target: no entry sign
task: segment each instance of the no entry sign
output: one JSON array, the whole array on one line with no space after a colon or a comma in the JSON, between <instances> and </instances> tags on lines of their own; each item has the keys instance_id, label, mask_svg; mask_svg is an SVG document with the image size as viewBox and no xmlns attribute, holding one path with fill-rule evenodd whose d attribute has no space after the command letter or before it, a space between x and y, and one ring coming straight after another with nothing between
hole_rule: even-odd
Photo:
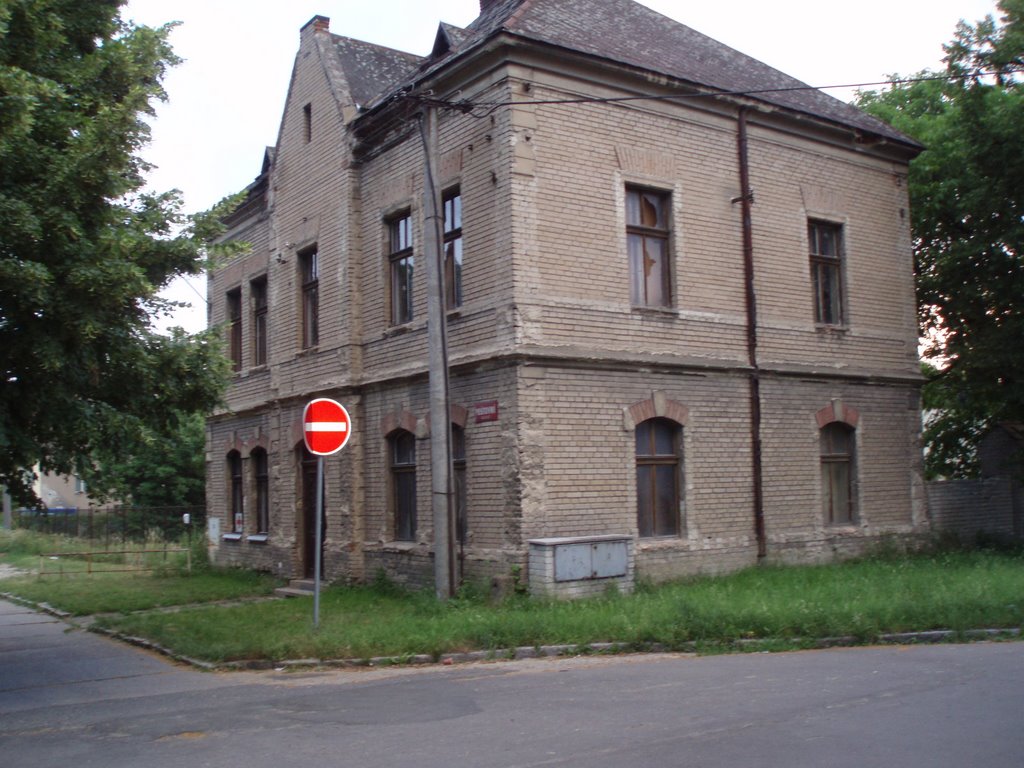
<instances>
[{"instance_id":1,"label":"no entry sign","mask_svg":"<svg viewBox=\"0 0 1024 768\"><path fill-rule=\"evenodd\" d=\"M336 401L325 398L311 400L305 407L303 417L304 438L306 446L311 453L322 456L330 455L340 450L348 442L351 432L351 425L349 415L346 409Z\"/></svg>"}]
</instances>

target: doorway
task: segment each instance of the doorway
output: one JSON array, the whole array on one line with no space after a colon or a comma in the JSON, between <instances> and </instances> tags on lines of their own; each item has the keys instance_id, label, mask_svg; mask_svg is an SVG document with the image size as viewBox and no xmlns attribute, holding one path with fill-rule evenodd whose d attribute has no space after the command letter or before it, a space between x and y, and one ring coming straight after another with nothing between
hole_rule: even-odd
<instances>
[{"instance_id":1,"label":"doorway","mask_svg":"<svg viewBox=\"0 0 1024 768\"><path fill-rule=\"evenodd\" d=\"M304 578L315 578L316 542L316 486L318 457L310 453L303 443L298 448L301 482L301 512L298 518L300 525L299 538L301 559L301 572ZM327 503L326 488L324 488L323 500L324 512L321 524L321 542L326 538ZM321 579L324 574L323 551L321 545Z\"/></svg>"}]
</instances>

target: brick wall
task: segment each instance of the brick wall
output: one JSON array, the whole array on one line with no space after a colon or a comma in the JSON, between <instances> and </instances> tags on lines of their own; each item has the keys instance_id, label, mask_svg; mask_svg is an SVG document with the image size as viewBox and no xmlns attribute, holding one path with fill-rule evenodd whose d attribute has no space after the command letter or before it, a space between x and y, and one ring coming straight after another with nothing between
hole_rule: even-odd
<instances>
[{"instance_id":1,"label":"brick wall","mask_svg":"<svg viewBox=\"0 0 1024 768\"><path fill-rule=\"evenodd\" d=\"M453 404L471 414L475 403L497 401L499 418L465 423L469 529L462 562L468 577L504 576L527 565L527 540L554 536L627 535L634 538L637 577L659 579L700 571L723 571L755 563L748 352L734 106L703 102L515 106L480 118L444 113L440 124L440 181L444 190L458 186L463 197L464 305L448 315ZM423 265L423 150L412 120L393 126L392 141L350 152L354 142L335 101L323 41L312 24L304 30L269 186L267 215L238 227L232 236L252 242L251 250L211 275L212 322L224 320L224 293L240 286L246 303L252 277L266 274L270 291L270 362L264 369L246 365L233 379L226 409L210 420L208 453L210 510L226 505L226 446L240 444L243 457L262 439L270 455L272 518L269 541L223 541L217 557L289 574L300 571L303 522L297 423L305 401L319 395L342 400L354 418L354 437L340 456L328 460L326 566L329 579L369 579L379 568L403 583L422 585L432 580L425 272ZM915 320L904 164L883 153L755 110L750 116L750 154L761 389L765 520L769 558L788 561L818 560L855 551L881 536L927 530L920 461ZM685 483L680 536L638 539L634 414L675 413L683 428ZM625 186L655 187L671 195L671 307L655 310L631 306L625 227ZM485 100L561 99L584 93L618 97L638 87L608 73L538 60L487 64L450 86L464 97ZM817 412L837 401L856 410L856 524L832 528L823 523ZM814 323L807 237L807 218L824 218L843 226L846 323L837 329ZM416 435L417 533L412 542L395 542L387 437L400 424ZM416 262L412 321L396 327L391 322L386 221L411 211ZM301 350L298 253L315 245L320 257L320 344ZM243 323L244 348L252 345L248 321Z\"/></svg>"}]
</instances>

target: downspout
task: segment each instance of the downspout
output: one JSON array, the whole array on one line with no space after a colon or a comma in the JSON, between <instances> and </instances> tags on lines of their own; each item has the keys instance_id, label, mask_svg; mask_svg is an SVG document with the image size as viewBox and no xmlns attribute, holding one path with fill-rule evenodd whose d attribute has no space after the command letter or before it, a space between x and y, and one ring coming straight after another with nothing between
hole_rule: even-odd
<instances>
[{"instance_id":1,"label":"downspout","mask_svg":"<svg viewBox=\"0 0 1024 768\"><path fill-rule=\"evenodd\" d=\"M760 371L757 355L757 314L754 275L752 214L753 192L750 186L747 126L747 107L741 106L738 113L738 155L741 195L731 202L741 204L748 361L750 369L749 383L751 456L753 484L754 526L757 545L758 562L763 561L766 555L766 541L763 494L763 474L762 459Z\"/></svg>"}]
</instances>

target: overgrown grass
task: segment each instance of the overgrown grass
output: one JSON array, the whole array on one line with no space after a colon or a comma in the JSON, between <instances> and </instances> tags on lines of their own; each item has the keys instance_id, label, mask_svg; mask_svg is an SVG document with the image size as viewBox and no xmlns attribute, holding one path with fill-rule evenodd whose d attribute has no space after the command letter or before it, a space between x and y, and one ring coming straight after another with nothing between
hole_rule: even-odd
<instances>
[{"instance_id":1,"label":"overgrown grass","mask_svg":"<svg viewBox=\"0 0 1024 768\"><path fill-rule=\"evenodd\" d=\"M92 558L92 575L77 573L61 576L57 573L58 565L46 559L47 573L41 578L35 574L0 581L0 592L7 592L32 601L47 604L75 615L146 610L155 608L268 595L280 582L266 575L237 569L225 570L208 568L205 558L205 549L201 542L192 549L192 573L185 572L186 559L183 553L145 555L142 562L135 556L106 555ZM41 554L88 551L90 546L82 540L22 530L0 530L0 563L34 571L38 568ZM87 567L87 560L61 557L59 564L65 571L84 571ZM133 568L132 563L145 570L103 573L104 568ZM147 549L147 544L115 545L117 549Z\"/></svg>"},{"instance_id":2,"label":"overgrown grass","mask_svg":"<svg viewBox=\"0 0 1024 768\"><path fill-rule=\"evenodd\" d=\"M741 639L771 638L791 647L802 640L847 635L866 642L883 632L1017 627L1024 623L1024 557L1020 553L952 552L924 556L880 557L830 566L754 568L725 577L696 579L654 587L643 587L633 596L611 596L575 602L550 602L517 597L495 606L480 597L465 597L440 605L428 594L406 594L386 586L326 589L322 597L320 630L312 631L312 601L305 599L102 619L103 626L152 639L183 654L209 660L316 658L367 658L561 644L584 644L612 641L643 647L656 642L671 648L717 648Z\"/></svg>"}]
</instances>

